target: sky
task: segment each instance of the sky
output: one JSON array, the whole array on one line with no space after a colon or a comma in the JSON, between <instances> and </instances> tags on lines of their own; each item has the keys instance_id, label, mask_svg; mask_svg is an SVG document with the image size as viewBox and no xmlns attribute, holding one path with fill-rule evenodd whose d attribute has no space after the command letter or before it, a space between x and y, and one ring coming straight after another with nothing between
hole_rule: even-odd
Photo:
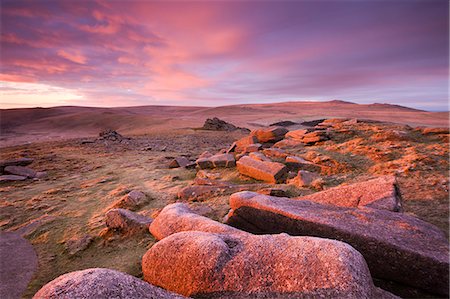
<instances>
[{"instance_id":1,"label":"sky","mask_svg":"<svg viewBox=\"0 0 450 299\"><path fill-rule=\"evenodd\" d=\"M219 106L246 103L262 103L288 101L324 101L337 99L359 103L389 103L433 111L448 111L449 47L449 2L445 0L406 0L250 1L102 1L1 0L1 29L0 108L27 107L44 107L68 105L105 107L147 105Z\"/></svg>"}]
</instances>

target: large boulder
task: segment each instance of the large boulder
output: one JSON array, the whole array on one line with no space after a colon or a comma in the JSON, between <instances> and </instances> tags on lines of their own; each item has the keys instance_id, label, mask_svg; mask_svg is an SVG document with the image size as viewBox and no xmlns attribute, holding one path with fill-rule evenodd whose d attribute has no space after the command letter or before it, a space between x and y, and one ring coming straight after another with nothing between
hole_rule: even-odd
<instances>
[{"instance_id":1,"label":"large boulder","mask_svg":"<svg viewBox=\"0 0 450 299\"><path fill-rule=\"evenodd\" d=\"M400 211L402 208L401 199L396 182L396 178L393 176L383 176L373 179L348 185L342 185L309 195L295 198L299 200L307 200L323 204L334 205L344 207L360 207L365 206L373 208L390 210L393 211Z\"/></svg>"},{"instance_id":2,"label":"large boulder","mask_svg":"<svg viewBox=\"0 0 450 299\"><path fill-rule=\"evenodd\" d=\"M290 171L294 171L305 170L313 172L320 172L321 170L321 166L313 163L302 158L297 156L287 156L285 160L285 164L288 168Z\"/></svg>"},{"instance_id":3,"label":"large boulder","mask_svg":"<svg viewBox=\"0 0 450 299\"><path fill-rule=\"evenodd\" d=\"M284 139L285 134L289 131L285 128L276 126L277 127L272 127L259 129L255 130L250 133L251 135L256 137L259 143L274 143L283 139Z\"/></svg>"},{"instance_id":4,"label":"large boulder","mask_svg":"<svg viewBox=\"0 0 450 299\"><path fill-rule=\"evenodd\" d=\"M88 299L92 298L101 299L117 298L117 299L140 298L146 298L151 299L158 298L165 299L186 298L177 294L165 290L150 284L133 276L114 270L99 268L93 268L84 270L72 272L63 275L46 284L32 298L39 299L71 298L84 299Z\"/></svg>"},{"instance_id":5,"label":"large boulder","mask_svg":"<svg viewBox=\"0 0 450 299\"><path fill-rule=\"evenodd\" d=\"M166 207L155 220L151 227L152 232L159 241L143 256L142 265L144 280L167 289L187 296L207 298L314 298L318 297L341 298L395 298L392 295L374 287L368 268L362 256L350 246L342 242L311 237L292 237L285 234L258 236L244 232L193 213L184 204L173 204Z\"/></svg>"},{"instance_id":6,"label":"large boulder","mask_svg":"<svg viewBox=\"0 0 450 299\"><path fill-rule=\"evenodd\" d=\"M304 136L306 134L312 131L309 129L301 129L297 130L289 131L290 132L286 133L285 137L291 139L297 140L301 140Z\"/></svg>"},{"instance_id":7,"label":"large boulder","mask_svg":"<svg viewBox=\"0 0 450 299\"><path fill-rule=\"evenodd\" d=\"M125 234L132 234L141 232L147 230L152 221L152 219L148 217L135 213L125 209L111 209L106 213L105 218L105 223L108 228L120 231Z\"/></svg>"},{"instance_id":8,"label":"large boulder","mask_svg":"<svg viewBox=\"0 0 450 299\"><path fill-rule=\"evenodd\" d=\"M233 142L232 148L234 145L234 149L236 152L240 152L245 151L246 148L252 145L258 144L258 140L256 136L250 135L237 140L234 144Z\"/></svg>"},{"instance_id":9,"label":"large boulder","mask_svg":"<svg viewBox=\"0 0 450 299\"><path fill-rule=\"evenodd\" d=\"M150 226L149 230L156 239L160 240L178 232L194 230L215 233L222 233L231 235L240 234L248 235L248 233L199 215L192 212L188 205L183 203L175 203L166 206L154 220Z\"/></svg>"},{"instance_id":10,"label":"large boulder","mask_svg":"<svg viewBox=\"0 0 450 299\"><path fill-rule=\"evenodd\" d=\"M247 156L243 156L237 163L237 170L242 174L253 178L259 180L265 181L271 183L278 183L282 182L286 179L287 173L287 167L280 163L275 162L261 161L253 159Z\"/></svg>"},{"instance_id":11,"label":"large boulder","mask_svg":"<svg viewBox=\"0 0 450 299\"><path fill-rule=\"evenodd\" d=\"M285 232L291 235L304 235L335 239L346 242L361 252L368 264L371 272L375 277L396 282L442 295L448 295L449 270L449 245L444 233L434 226L414 217L400 213L395 213L390 211L366 208L362 209L338 207L329 205L323 205L308 201L266 196L251 192L241 192L230 196L230 202L231 210L228 216L227 223L233 226L255 233L278 233Z\"/></svg>"},{"instance_id":12,"label":"large boulder","mask_svg":"<svg viewBox=\"0 0 450 299\"><path fill-rule=\"evenodd\" d=\"M24 176L12 175L0 175L0 182L10 182L19 181L23 181L27 179L28 178Z\"/></svg>"}]
</instances>

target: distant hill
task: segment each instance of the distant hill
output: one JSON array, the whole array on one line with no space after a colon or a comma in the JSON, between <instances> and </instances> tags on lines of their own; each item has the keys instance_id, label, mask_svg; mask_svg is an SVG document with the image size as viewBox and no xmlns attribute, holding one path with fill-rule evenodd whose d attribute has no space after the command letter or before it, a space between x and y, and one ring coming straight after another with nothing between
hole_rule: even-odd
<instances>
[{"instance_id":1,"label":"distant hill","mask_svg":"<svg viewBox=\"0 0 450 299\"><path fill-rule=\"evenodd\" d=\"M391 104L359 104L337 100L325 102L314 102L310 101L255 104L247 104L213 107L148 106L103 108L90 107L65 106L49 108L34 108L4 109L0 110L0 118L1 146L41 140L90 136L94 136L104 129L114 129L123 134L150 134L154 132L168 131L176 129L201 127L206 118L218 117L237 126L252 128L268 125L275 122L288 120L299 123L316 119L341 117L370 119L374 120L407 124L414 126L433 126L440 127L449 125L449 112L429 112Z\"/></svg>"}]
</instances>

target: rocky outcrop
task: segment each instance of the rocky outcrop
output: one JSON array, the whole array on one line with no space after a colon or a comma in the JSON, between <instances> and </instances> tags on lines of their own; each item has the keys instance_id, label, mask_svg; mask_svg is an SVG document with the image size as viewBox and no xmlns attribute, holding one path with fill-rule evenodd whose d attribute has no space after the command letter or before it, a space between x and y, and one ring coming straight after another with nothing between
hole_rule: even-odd
<instances>
[{"instance_id":1,"label":"rocky outcrop","mask_svg":"<svg viewBox=\"0 0 450 299\"><path fill-rule=\"evenodd\" d=\"M71 272L58 277L44 286L34 295L34 299L74 298L81 299L88 299L93 298L100 299L119 298L117 299L140 298L145 298L152 299L156 298L167 299L186 298L184 297L157 287L128 274L114 270L99 268L86 269L86 270Z\"/></svg>"},{"instance_id":2,"label":"rocky outcrop","mask_svg":"<svg viewBox=\"0 0 450 299\"><path fill-rule=\"evenodd\" d=\"M272 126L276 126L287 127L295 125L299 124L298 123L291 121L278 121L280 122L276 122L269 125Z\"/></svg>"},{"instance_id":3,"label":"rocky outcrop","mask_svg":"<svg viewBox=\"0 0 450 299\"><path fill-rule=\"evenodd\" d=\"M109 129L108 129L101 131L99 134L99 140L117 141L121 141L125 139L122 135L117 132L117 131Z\"/></svg>"},{"instance_id":4,"label":"rocky outcrop","mask_svg":"<svg viewBox=\"0 0 450 299\"><path fill-rule=\"evenodd\" d=\"M151 225L150 230L159 241L142 258L142 268L145 280L169 290L188 296L214 298L314 298L319 297L342 298L395 298L391 294L375 288L365 261L361 255L349 245L338 241L309 237L292 237L285 234L260 236L253 235L214 221L208 218L192 213L184 204L172 204L165 208Z\"/></svg>"},{"instance_id":5,"label":"rocky outcrop","mask_svg":"<svg viewBox=\"0 0 450 299\"><path fill-rule=\"evenodd\" d=\"M265 181L269 183L278 183L283 182L286 178L287 174L287 170L286 166L280 163L275 162L259 161L251 158L247 156L243 156L237 163L237 170L242 174L253 178L259 180Z\"/></svg>"},{"instance_id":6,"label":"rocky outcrop","mask_svg":"<svg viewBox=\"0 0 450 299\"><path fill-rule=\"evenodd\" d=\"M270 127L268 128L258 129L251 132L251 136L255 136L257 139L259 143L274 143L283 139L285 135L288 131L286 128L282 127Z\"/></svg>"},{"instance_id":7,"label":"rocky outcrop","mask_svg":"<svg viewBox=\"0 0 450 299\"><path fill-rule=\"evenodd\" d=\"M289 131L290 132L286 133L285 137L289 139L300 140L309 132L311 132L311 129L301 129L297 130Z\"/></svg>"},{"instance_id":8,"label":"rocky outcrop","mask_svg":"<svg viewBox=\"0 0 450 299\"><path fill-rule=\"evenodd\" d=\"M112 209L107 212L105 216L105 222L107 227L111 229L117 230L125 234L132 234L141 232L147 230L153 219L147 217L130 211L125 209Z\"/></svg>"},{"instance_id":9,"label":"rocky outcrop","mask_svg":"<svg viewBox=\"0 0 450 299\"><path fill-rule=\"evenodd\" d=\"M401 198L394 176L383 176L377 178L348 185L342 185L309 195L295 198L299 200L306 200L324 204L345 207L360 207L365 206L373 208L390 210L391 211L401 211L402 207Z\"/></svg>"},{"instance_id":10,"label":"rocky outcrop","mask_svg":"<svg viewBox=\"0 0 450 299\"><path fill-rule=\"evenodd\" d=\"M232 131L241 130L246 132L250 132L251 131L245 128L236 127L236 126L230 123L224 121L216 117L215 117L211 119L208 118L201 129L205 130L222 131Z\"/></svg>"},{"instance_id":11,"label":"rocky outcrop","mask_svg":"<svg viewBox=\"0 0 450 299\"><path fill-rule=\"evenodd\" d=\"M443 295L448 295L449 245L444 233L434 226L421 220L411 216L384 210L366 208L362 209L339 207L319 204L308 201L266 196L251 192L241 192L230 196L230 202L231 210L228 216L227 223L233 226L255 233L278 233L285 232L291 235L307 235L340 240L351 245L363 254L374 277L393 281Z\"/></svg>"}]
</instances>

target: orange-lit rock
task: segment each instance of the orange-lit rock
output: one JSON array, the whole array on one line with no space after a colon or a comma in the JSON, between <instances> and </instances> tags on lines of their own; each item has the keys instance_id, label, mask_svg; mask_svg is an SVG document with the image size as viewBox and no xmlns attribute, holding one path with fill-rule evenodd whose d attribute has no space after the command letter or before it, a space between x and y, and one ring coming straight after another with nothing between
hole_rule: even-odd
<instances>
[{"instance_id":1,"label":"orange-lit rock","mask_svg":"<svg viewBox=\"0 0 450 299\"><path fill-rule=\"evenodd\" d=\"M251 158L247 156L243 156L237 163L237 167L238 171L242 174L253 178L259 180L265 181L271 183L280 183L286 179L287 171L287 167L280 163L275 162L259 161Z\"/></svg>"},{"instance_id":2,"label":"orange-lit rock","mask_svg":"<svg viewBox=\"0 0 450 299\"><path fill-rule=\"evenodd\" d=\"M396 180L394 176L383 176L377 178L348 185L342 185L309 195L296 198L294 199L312 201L317 203L326 204L344 207L360 207L365 206L373 208L390 210L393 211L400 211L402 208L401 198L396 185Z\"/></svg>"},{"instance_id":3,"label":"orange-lit rock","mask_svg":"<svg viewBox=\"0 0 450 299\"><path fill-rule=\"evenodd\" d=\"M346 298L396 298L392 295L374 287L367 265L360 253L347 244L338 241L309 237L292 237L286 234L258 236L244 232L193 213L184 204L171 204L164 209L151 225L151 230L157 239L162 239L146 252L142 260L144 280L180 294L193 297L202 296L210 298L307 298L311 297Z\"/></svg>"},{"instance_id":4,"label":"orange-lit rock","mask_svg":"<svg viewBox=\"0 0 450 299\"><path fill-rule=\"evenodd\" d=\"M227 223L238 228L255 233L278 233L285 232L291 235L307 235L340 240L352 245L364 256L374 277L393 281L406 285L442 295L448 295L449 270L449 245L444 233L436 227L417 218L407 215L384 210L366 208L362 209L338 207L329 205L323 205L308 201L266 196L251 192L241 192L230 196L230 202L231 210L228 216Z\"/></svg>"},{"instance_id":5,"label":"orange-lit rock","mask_svg":"<svg viewBox=\"0 0 450 299\"><path fill-rule=\"evenodd\" d=\"M256 136L257 139L259 143L265 143L269 142L273 143L282 140L288 131L286 128L282 127L270 127L268 128L258 129L251 132L251 136Z\"/></svg>"}]
</instances>

